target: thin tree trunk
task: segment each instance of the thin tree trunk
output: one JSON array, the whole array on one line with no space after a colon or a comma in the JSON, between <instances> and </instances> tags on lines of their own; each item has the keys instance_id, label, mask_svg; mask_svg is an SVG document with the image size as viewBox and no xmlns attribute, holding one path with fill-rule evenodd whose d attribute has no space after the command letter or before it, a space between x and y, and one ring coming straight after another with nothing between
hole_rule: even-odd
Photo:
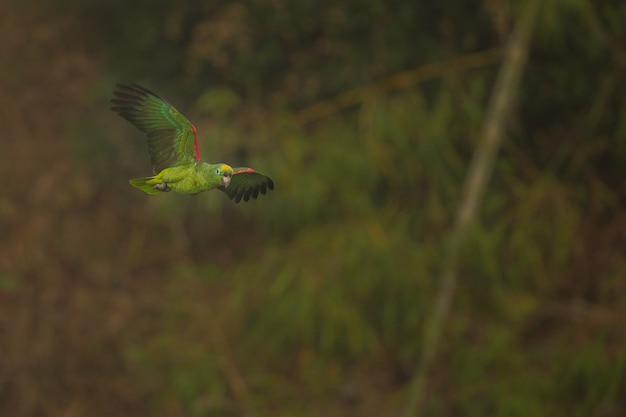
<instances>
[{"instance_id":1,"label":"thin tree trunk","mask_svg":"<svg viewBox=\"0 0 626 417\"><path fill-rule=\"evenodd\" d=\"M425 326L421 362L408 390L408 395L404 417L420 416L427 386L428 376L440 343L444 323L451 306L457 281L459 252L468 233L469 227L476 216L478 206L483 197L485 189L492 172L495 160L505 133L509 113L519 90L521 74L525 65L534 23L541 0L529 0L522 10L515 27L508 40L502 65L493 90L482 131L482 140L475 151L468 171L463 189L462 198L456 214L454 227L451 233L444 260L446 264L441 276L440 285L433 309Z\"/></svg>"}]
</instances>

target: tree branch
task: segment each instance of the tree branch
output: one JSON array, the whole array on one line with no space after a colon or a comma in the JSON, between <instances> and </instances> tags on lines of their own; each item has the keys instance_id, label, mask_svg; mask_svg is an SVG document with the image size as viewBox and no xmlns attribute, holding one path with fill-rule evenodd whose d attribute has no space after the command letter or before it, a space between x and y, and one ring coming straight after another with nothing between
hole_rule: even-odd
<instances>
[{"instance_id":1,"label":"tree branch","mask_svg":"<svg viewBox=\"0 0 626 417\"><path fill-rule=\"evenodd\" d=\"M473 53L438 62L427 64L417 68L395 74L379 82L346 91L334 97L317 103L301 110L296 115L296 119L300 125L305 125L359 104L362 100L364 92L369 90L392 91L409 88L427 80L439 77L446 73L459 72L490 65L502 60L502 48L493 48L487 50Z\"/></svg>"}]
</instances>

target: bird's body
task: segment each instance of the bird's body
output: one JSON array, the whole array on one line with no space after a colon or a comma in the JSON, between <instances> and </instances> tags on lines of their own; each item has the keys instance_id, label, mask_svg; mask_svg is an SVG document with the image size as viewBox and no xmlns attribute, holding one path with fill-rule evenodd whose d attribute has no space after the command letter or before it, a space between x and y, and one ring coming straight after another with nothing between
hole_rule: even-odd
<instances>
[{"instance_id":1,"label":"bird's body","mask_svg":"<svg viewBox=\"0 0 626 417\"><path fill-rule=\"evenodd\" d=\"M227 187L233 172L233 168L225 164L210 164L203 161L199 161L188 164L175 166L163 169L156 175L152 177L140 178L130 180L130 184L150 194L156 194L167 191L175 191L182 194L195 194L224 186Z\"/></svg>"},{"instance_id":2,"label":"bird's body","mask_svg":"<svg viewBox=\"0 0 626 417\"><path fill-rule=\"evenodd\" d=\"M223 163L211 164L201 160L198 145L196 128L180 113L172 106L155 94L144 88L134 84L130 86L119 85L112 101L115 105L112 109L147 135L150 155L155 176L128 180L131 185L149 194L157 194L169 191L175 191L182 194L195 194L217 188L223 191L237 203L242 199L246 201L273 189L273 181L265 175L247 167L235 168Z\"/></svg>"}]
</instances>

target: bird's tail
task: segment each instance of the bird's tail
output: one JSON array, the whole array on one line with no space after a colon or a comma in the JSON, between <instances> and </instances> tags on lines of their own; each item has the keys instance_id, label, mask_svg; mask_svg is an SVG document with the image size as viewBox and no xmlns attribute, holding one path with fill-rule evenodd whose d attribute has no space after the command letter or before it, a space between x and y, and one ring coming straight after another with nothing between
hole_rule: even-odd
<instances>
[{"instance_id":1,"label":"bird's tail","mask_svg":"<svg viewBox=\"0 0 626 417\"><path fill-rule=\"evenodd\" d=\"M156 184L160 183L161 181L155 177L147 177L143 178L130 179L129 182L131 185L149 194L158 194L164 192L153 187Z\"/></svg>"}]
</instances>

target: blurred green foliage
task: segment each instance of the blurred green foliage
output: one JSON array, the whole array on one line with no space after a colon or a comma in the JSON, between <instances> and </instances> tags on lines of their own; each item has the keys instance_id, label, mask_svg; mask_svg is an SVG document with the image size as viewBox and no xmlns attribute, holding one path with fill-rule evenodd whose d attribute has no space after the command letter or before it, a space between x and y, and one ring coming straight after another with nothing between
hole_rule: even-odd
<instances>
[{"instance_id":1,"label":"blurred green foliage","mask_svg":"<svg viewBox=\"0 0 626 417\"><path fill-rule=\"evenodd\" d=\"M423 323L432 306L440 272L448 260L442 257L468 164L478 139L497 66L485 59L468 71L447 67L431 78L392 89L385 82L403 71L502 45L520 2L298 1L94 1L58 0L44 5L33 1L0 6L0 75L9 80L0 118L7 131L1 171L9 180L0 202L0 350L0 415L292 416L297 415L394 416L402 407L406 385L418 364ZM626 413L626 342L625 175L626 157L626 5L619 1L551 1L543 4L521 92L483 206L462 254L459 288L429 389L427 415L616 416ZM234 205L217 191L197 196L145 196L127 186L126 179L150 172L142 136L107 109L111 91L116 81L138 81L169 100L198 126L204 159L256 167L274 178L276 191L252 203ZM345 91L353 91L350 104L340 102ZM316 102L333 111L315 113Z\"/></svg>"}]
</instances>

